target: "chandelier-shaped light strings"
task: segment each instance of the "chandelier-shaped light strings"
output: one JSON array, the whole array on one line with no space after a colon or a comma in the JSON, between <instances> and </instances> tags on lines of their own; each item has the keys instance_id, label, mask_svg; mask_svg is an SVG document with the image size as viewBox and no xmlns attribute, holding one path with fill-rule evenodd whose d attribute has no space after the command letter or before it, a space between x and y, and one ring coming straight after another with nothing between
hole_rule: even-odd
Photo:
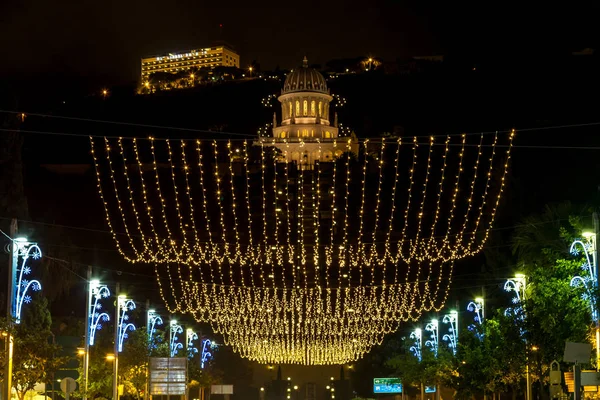
<instances>
[{"instance_id":1,"label":"chandelier-shaped light strings","mask_svg":"<svg viewBox=\"0 0 600 400\"><path fill-rule=\"evenodd\" d=\"M423 311L440 309L445 301L451 276L452 262L480 251L488 236L503 189L514 132L509 133L506 154L496 155L499 135L477 136L473 144L468 142L469 136L450 137L439 143L432 137L424 143L415 137L409 143L400 139L362 142L358 157L351 155L352 141L334 143L344 154L333 162L316 163L311 170L301 169L263 142L257 147L245 141L216 142L125 139L105 139L101 145L91 138L99 191L118 250L130 262L155 263L161 293L171 312L190 312L198 321L208 321L239 354L256 361L313 364L333 364L353 361L382 340L384 334L395 330L400 321L417 319ZM295 151L297 144L286 143L284 153Z\"/></svg>"},{"instance_id":2,"label":"chandelier-shaped light strings","mask_svg":"<svg viewBox=\"0 0 600 400\"><path fill-rule=\"evenodd\" d=\"M170 262L209 266L217 284L238 284L246 277L252 286L268 286L285 282L285 286L344 286L344 274L334 277L323 273L321 279L302 272L305 265L336 265L341 269L356 267L365 285L385 281L386 266L428 261L445 262L460 259L478 252L489 235L505 180L513 133L510 133L506 158L496 155L498 134L488 144L483 134L473 143L466 143L469 136L449 137L438 144L432 136L426 143L382 140L377 144L365 139L359 158L343 157L332 163L317 163L312 171L302 170L292 163L279 162L278 151L264 145L250 146L248 142L216 142L125 139L105 139L101 148L91 139L100 193L104 203L107 219L120 252L130 262ZM242 274L243 268L228 269L226 265L260 267L260 274ZM342 150L350 150L350 143L335 143ZM279 275L271 278L279 266Z\"/></svg>"}]
</instances>

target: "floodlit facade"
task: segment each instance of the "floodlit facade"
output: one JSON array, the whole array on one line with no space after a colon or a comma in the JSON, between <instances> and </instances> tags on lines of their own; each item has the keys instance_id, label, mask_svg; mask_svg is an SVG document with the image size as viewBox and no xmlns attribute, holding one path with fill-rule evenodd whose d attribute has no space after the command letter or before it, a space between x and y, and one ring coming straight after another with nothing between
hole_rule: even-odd
<instances>
[{"instance_id":1,"label":"floodlit facade","mask_svg":"<svg viewBox=\"0 0 600 400\"><path fill-rule=\"evenodd\" d=\"M240 67L240 56L233 50L225 46L217 46L208 48L193 50L186 52L176 53L172 53L150 57L141 58L141 78L142 82L146 82L151 75L158 72L177 73L183 71L194 70L200 68L213 68L219 66Z\"/></svg>"},{"instance_id":2,"label":"floodlit facade","mask_svg":"<svg viewBox=\"0 0 600 400\"><path fill-rule=\"evenodd\" d=\"M332 161L345 152L350 151L357 152L357 142L349 137L339 137L339 132L336 112L331 123L330 103L333 99L322 74L314 69L308 67L308 62L305 56L302 67L292 71L286 78L281 94L278 98L282 108L281 121L278 125L275 115L273 123L272 137L261 137L259 141L273 145L279 149L284 160L300 164L304 168L310 168L316 161L325 162Z\"/></svg>"}]
</instances>

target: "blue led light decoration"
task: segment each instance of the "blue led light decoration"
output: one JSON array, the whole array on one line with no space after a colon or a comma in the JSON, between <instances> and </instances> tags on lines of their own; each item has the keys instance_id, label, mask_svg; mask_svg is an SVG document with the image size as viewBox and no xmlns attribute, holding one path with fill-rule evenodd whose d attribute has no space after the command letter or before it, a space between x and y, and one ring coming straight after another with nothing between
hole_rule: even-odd
<instances>
[{"instance_id":1,"label":"blue led light decoration","mask_svg":"<svg viewBox=\"0 0 600 400\"><path fill-rule=\"evenodd\" d=\"M108 313L101 311L102 307L100 300L110 297L110 291L106 285L101 285L98 280L91 280L89 284L89 310L88 323L89 343L90 347L94 345L96 331L102 328L101 322L107 322L111 320Z\"/></svg>"},{"instance_id":2,"label":"blue led light decoration","mask_svg":"<svg viewBox=\"0 0 600 400\"><path fill-rule=\"evenodd\" d=\"M419 327L410 334L410 338L414 340L414 344L408 350L412 351L415 356L419 361L419 362L422 361L422 331Z\"/></svg>"},{"instance_id":3,"label":"blue led light decoration","mask_svg":"<svg viewBox=\"0 0 600 400\"><path fill-rule=\"evenodd\" d=\"M474 319L475 324L468 325L468 329L472 331L477 331L478 327L482 325L484 318L484 302L483 298L477 298L473 301L470 301L467 306L467 310L475 314ZM476 335L481 338L481 334L479 333Z\"/></svg>"},{"instance_id":4,"label":"blue led light decoration","mask_svg":"<svg viewBox=\"0 0 600 400\"><path fill-rule=\"evenodd\" d=\"M194 341L198 339L198 335L192 329L188 329L186 330L187 346L187 350L188 358L193 358L194 354L198 354L198 350L194 345Z\"/></svg>"},{"instance_id":5,"label":"blue led light decoration","mask_svg":"<svg viewBox=\"0 0 600 400\"><path fill-rule=\"evenodd\" d=\"M154 309L149 309L147 312L147 327L148 343L151 348L153 345L153 339L157 324L158 325L162 325L164 320L158 315Z\"/></svg>"},{"instance_id":6,"label":"blue led light decoration","mask_svg":"<svg viewBox=\"0 0 600 400\"><path fill-rule=\"evenodd\" d=\"M201 368L203 369L210 358L212 358L212 354L210 351L213 346L212 342L208 339L204 339L202 342L201 361Z\"/></svg>"},{"instance_id":7,"label":"blue led light decoration","mask_svg":"<svg viewBox=\"0 0 600 400\"><path fill-rule=\"evenodd\" d=\"M430 339L426 340L425 346L430 348L437 358L438 353L439 337L439 323L437 319L433 319L430 323L426 324L425 329L428 332L430 332Z\"/></svg>"},{"instance_id":8,"label":"blue led light decoration","mask_svg":"<svg viewBox=\"0 0 600 400\"><path fill-rule=\"evenodd\" d=\"M178 342L177 343L178 337L177 335L183 333L183 329L181 325L178 325L176 320L170 320L170 356L175 357L179 349L183 349L183 344Z\"/></svg>"},{"instance_id":9,"label":"blue led light decoration","mask_svg":"<svg viewBox=\"0 0 600 400\"><path fill-rule=\"evenodd\" d=\"M526 276L519 274L515 278L509 279L505 282L504 287L505 291L514 293L513 299L511 299L513 306L508 308L504 311L505 316L512 316L522 321L525 319L524 311L523 306L523 301L525 300L526 280Z\"/></svg>"},{"instance_id":10,"label":"blue led light decoration","mask_svg":"<svg viewBox=\"0 0 600 400\"><path fill-rule=\"evenodd\" d=\"M27 264L30 259L35 260L39 260L42 256L41 250L37 244L28 242L25 238L17 238L13 240L13 258L14 264L17 268L18 277L14 283L14 302L12 306L12 313L18 325L21 319L22 306L31 302L33 298L28 294L29 288L33 291L37 291L41 290L41 283L37 280L28 280L27 277L31 272L31 267Z\"/></svg>"},{"instance_id":11,"label":"blue led light decoration","mask_svg":"<svg viewBox=\"0 0 600 400\"><path fill-rule=\"evenodd\" d=\"M458 312L453 309L450 313L444 316L442 321L446 324L449 324L448 333L443 335L442 340L448 342L448 346L451 350L454 356L456 355L458 342Z\"/></svg>"},{"instance_id":12,"label":"blue led light decoration","mask_svg":"<svg viewBox=\"0 0 600 400\"><path fill-rule=\"evenodd\" d=\"M582 276L575 276L572 278L570 283L571 287L581 287L585 290L581 297L585 300L589 301L592 320L598 323L598 312L596 302L596 298L593 294L596 290L598 284L597 280L596 263L590 259L590 254L594 255L596 236L592 234L588 234L585 242L582 240L576 240L571 244L570 249L571 254L577 256L581 254L582 251L585 256L585 262L581 265L581 269L585 272Z\"/></svg>"},{"instance_id":13,"label":"blue led light decoration","mask_svg":"<svg viewBox=\"0 0 600 400\"><path fill-rule=\"evenodd\" d=\"M128 322L129 318L128 311L134 310L136 306L133 300L126 298L126 296L120 295L118 298L119 315L118 328L118 352L122 352L124 339L128 337L127 331L132 331L136 329L133 323Z\"/></svg>"}]
</instances>

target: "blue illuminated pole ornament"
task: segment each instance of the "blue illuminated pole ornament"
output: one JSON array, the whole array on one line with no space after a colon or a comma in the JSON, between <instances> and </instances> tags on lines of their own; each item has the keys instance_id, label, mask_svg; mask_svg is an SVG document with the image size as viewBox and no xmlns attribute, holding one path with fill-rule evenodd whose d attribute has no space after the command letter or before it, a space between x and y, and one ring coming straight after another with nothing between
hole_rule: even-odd
<instances>
[{"instance_id":1,"label":"blue illuminated pole ornament","mask_svg":"<svg viewBox=\"0 0 600 400\"><path fill-rule=\"evenodd\" d=\"M15 294L13 306L13 315L17 324L21 321L22 306L31 302L33 298L28 294L29 288L33 291L37 291L41 290L41 283L37 280L29 280L25 277L31 273L31 267L27 265L28 259L39 260L42 256L42 252L37 244L28 242L25 238L17 238L13 240L14 251L13 256L16 260L18 279L14 282L15 288ZM21 259L20 268L18 263L19 259Z\"/></svg>"},{"instance_id":2,"label":"blue illuminated pole ornament","mask_svg":"<svg viewBox=\"0 0 600 400\"><path fill-rule=\"evenodd\" d=\"M149 309L147 312L147 330L148 340L149 346L152 346L154 334L156 330L156 325L163 325L163 319L158 315L154 309Z\"/></svg>"},{"instance_id":3,"label":"blue illuminated pole ornament","mask_svg":"<svg viewBox=\"0 0 600 400\"><path fill-rule=\"evenodd\" d=\"M450 313L444 316L442 321L446 324L449 324L448 333L443 335L442 340L448 342L448 346L451 350L454 356L456 355L458 342L458 312L453 309Z\"/></svg>"},{"instance_id":4,"label":"blue illuminated pole ornament","mask_svg":"<svg viewBox=\"0 0 600 400\"><path fill-rule=\"evenodd\" d=\"M133 323L128 322L129 318L128 311L134 310L136 306L133 300L127 298L123 294L118 297L119 318L118 329L118 352L122 352L124 339L128 337L127 331L129 330L132 331L136 329Z\"/></svg>"},{"instance_id":5,"label":"blue illuminated pole ornament","mask_svg":"<svg viewBox=\"0 0 600 400\"><path fill-rule=\"evenodd\" d=\"M470 301L467 306L467 310L471 312L475 313L474 320L475 324L468 325L468 329L472 331L477 331L477 326L481 326L483 322L484 318L484 302L483 298L477 298L473 301ZM477 336L481 338L481 334L478 333Z\"/></svg>"},{"instance_id":6,"label":"blue illuminated pole ornament","mask_svg":"<svg viewBox=\"0 0 600 400\"><path fill-rule=\"evenodd\" d=\"M194 345L194 341L199 339L198 338L198 334L193 331L193 330L188 328L186 331L186 336L187 350L188 358L193 358L194 354L198 354L198 350Z\"/></svg>"},{"instance_id":7,"label":"blue illuminated pole ornament","mask_svg":"<svg viewBox=\"0 0 600 400\"><path fill-rule=\"evenodd\" d=\"M179 349L183 349L183 344L178 342L177 343L178 337L177 335L183 333L183 329L181 325L178 325L176 320L170 320L170 357L175 357Z\"/></svg>"},{"instance_id":8,"label":"blue illuminated pole ornament","mask_svg":"<svg viewBox=\"0 0 600 400\"><path fill-rule=\"evenodd\" d=\"M103 309L100 300L110 297L110 291L106 285L101 285L98 280L91 280L89 286L89 312L88 321L89 343L90 347L94 345L96 331L102 328L101 322L106 322L110 321L109 313L99 311Z\"/></svg>"},{"instance_id":9,"label":"blue illuminated pole ornament","mask_svg":"<svg viewBox=\"0 0 600 400\"><path fill-rule=\"evenodd\" d=\"M208 339L204 339L202 342L201 362L201 366L202 370L204 368L206 363L212 356L210 350L212 346L212 342Z\"/></svg>"},{"instance_id":10,"label":"blue illuminated pole ornament","mask_svg":"<svg viewBox=\"0 0 600 400\"><path fill-rule=\"evenodd\" d=\"M421 363L422 359L422 329L418 328L414 330L416 331L411 332L410 337L410 338L414 340L414 344L409 348L410 352L411 350L415 356Z\"/></svg>"},{"instance_id":11,"label":"blue illuminated pole ornament","mask_svg":"<svg viewBox=\"0 0 600 400\"><path fill-rule=\"evenodd\" d=\"M598 323L598 314L596 302L596 298L593 294L596 290L598 282L597 281L597 270L596 263L590 259L590 252L593 256L595 252L595 235L591 234L585 244L582 240L576 240L571 244L570 249L571 254L576 256L580 255L582 249L585 256L585 262L581 265L581 269L587 273L582 276L575 276L572 278L570 283L571 287L583 287L585 291L582 295L583 300L589 301L592 320Z\"/></svg>"},{"instance_id":12,"label":"blue illuminated pole ornament","mask_svg":"<svg viewBox=\"0 0 600 400\"><path fill-rule=\"evenodd\" d=\"M430 332L430 338L425 342L425 346L430 348L437 358L438 353L439 337L439 324L437 319L434 319L424 327L426 331Z\"/></svg>"}]
</instances>

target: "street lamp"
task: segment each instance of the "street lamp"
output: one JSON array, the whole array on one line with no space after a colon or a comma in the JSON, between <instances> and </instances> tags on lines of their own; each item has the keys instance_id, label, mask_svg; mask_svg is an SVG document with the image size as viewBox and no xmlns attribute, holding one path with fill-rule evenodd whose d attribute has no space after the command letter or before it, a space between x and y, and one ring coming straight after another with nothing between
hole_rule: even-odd
<instances>
[{"instance_id":1,"label":"street lamp","mask_svg":"<svg viewBox=\"0 0 600 400\"><path fill-rule=\"evenodd\" d=\"M448 346L452 351L455 356L457 351L458 337L458 312L455 310L451 310L448 314L443 317L443 323L450 325L448 329L448 333L443 335L442 339L448 343Z\"/></svg>"},{"instance_id":2,"label":"street lamp","mask_svg":"<svg viewBox=\"0 0 600 400\"><path fill-rule=\"evenodd\" d=\"M576 240L571 244L570 251L572 255L580 255L580 247L585 255L585 263L581 266L583 271L586 271L587 275L572 277L570 285L573 287L583 287L585 291L582 296L584 300L589 301L590 305L591 316L596 325L595 337L596 343L596 357L597 371L600 371L600 324L598 312L598 306L596 298L598 287L598 279L597 248L598 214L594 211L593 218L594 231L585 231L581 234L585 240Z\"/></svg>"},{"instance_id":3,"label":"street lamp","mask_svg":"<svg viewBox=\"0 0 600 400\"><path fill-rule=\"evenodd\" d=\"M414 344L409 348L410 352L411 350L415 356L418 360L420 363L422 360L422 331L419 327L412 332L410 334L410 338L414 340Z\"/></svg>"},{"instance_id":4,"label":"street lamp","mask_svg":"<svg viewBox=\"0 0 600 400\"><path fill-rule=\"evenodd\" d=\"M206 363L212 356L211 352L210 351L212 344L211 340L205 338L202 342L201 361L201 366L202 370L204 368ZM273 369L270 365L268 369Z\"/></svg>"},{"instance_id":5,"label":"street lamp","mask_svg":"<svg viewBox=\"0 0 600 400\"><path fill-rule=\"evenodd\" d=\"M188 358L192 358L194 354L198 354L198 350L195 346L194 348L193 342L198 339L198 335L191 328L187 328L189 329L186 329L186 335L187 341L186 339L187 354Z\"/></svg>"},{"instance_id":6,"label":"street lamp","mask_svg":"<svg viewBox=\"0 0 600 400\"><path fill-rule=\"evenodd\" d=\"M148 344L149 348L152 348L153 337L156 330L156 325L162 325L163 321L157 312L153 309L148 309L147 314L147 326Z\"/></svg>"},{"instance_id":7,"label":"street lamp","mask_svg":"<svg viewBox=\"0 0 600 400\"><path fill-rule=\"evenodd\" d=\"M484 299L480 297L474 299L474 301L470 301L467 306L467 310L475 313L474 320L475 323L480 326L482 325L484 318ZM476 331L476 324L472 324L467 328L472 331ZM482 336L481 333L477 333L477 335L481 340Z\"/></svg>"},{"instance_id":8,"label":"street lamp","mask_svg":"<svg viewBox=\"0 0 600 400\"><path fill-rule=\"evenodd\" d=\"M516 274L514 278L507 280L504 286L504 290L508 292L514 292L515 295L512 300L514 307L510 307L505 310L505 316L513 315L516 318L523 321L525 317L523 307L523 302L525 299L527 282L525 274ZM526 374L526 399L531 400L532 396L531 387L531 380L529 362L529 356L527 353ZM523 334L522 330L520 334Z\"/></svg>"},{"instance_id":9,"label":"street lamp","mask_svg":"<svg viewBox=\"0 0 600 400\"><path fill-rule=\"evenodd\" d=\"M177 323L177 320L170 320L170 357L175 357L179 349L183 349L183 344L178 342L177 343L178 336L176 335L183 333L183 327Z\"/></svg>"},{"instance_id":10,"label":"street lamp","mask_svg":"<svg viewBox=\"0 0 600 400\"><path fill-rule=\"evenodd\" d=\"M439 324L437 319L433 319L430 323L426 324L425 330L431 333L430 338L425 342L425 346L430 348L433 352L437 358L438 353L439 331L438 327Z\"/></svg>"},{"instance_id":11,"label":"street lamp","mask_svg":"<svg viewBox=\"0 0 600 400\"><path fill-rule=\"evenodd\" d=\"M30 288L33 292L41 290L41 283L37 280L33 280L23 279L32 272L31 268L27 263L29 259L37 260L43 256L41 250L37 244L29 242L26 238L20 237L11 240L11 257L9 261L8 276L7 320L10 328L13 320L16 324L20 324L21 313L23 304L31 303L32 297L27 293ZM12 386L13 364L14 339L12 334L8 330L6 338L4 373L4 387L3 398L10 399ZM17 222L14 218L11 223L11 238L17 235Z\"/></svg>"},{"instance_id":12,"label":"street lamp","mask_svg":"<svg viewBox=\"0 0 600 400\"><path fill-rule=\"evenodd\" d=\"M126 295L118 295L115 310L115 322L116 322L114 343L113 384L113 400L118 400L118 353L122 352L123 348L123 341L128 337L127 330L135 330L135 326L129 322L129 318L128 311L134 310L136 306L133 300L129 299ZM120 290L120 286L117 282L117 294Z\"/></svg>"},{"instance_id":13,"label":"street lamp","mask_svg":"<svg viewBox=\"0 0 600 400\"><path fill-rule=\"evenodd\" d=\"M89 281L88 290L88 300L86 306L87 323L85 336L84 363L84 395L83 399L87 400L87 394L89 371L89 347L94 345L96 332L101 329L102 325L101 323L110 321L110 315L106 312L102 311L102 305L100 301L110 296L110 291L106 285L100 284L100 280L91 280L91 266L88 270L88 277Z\"/></svg>"}]
</instances>

